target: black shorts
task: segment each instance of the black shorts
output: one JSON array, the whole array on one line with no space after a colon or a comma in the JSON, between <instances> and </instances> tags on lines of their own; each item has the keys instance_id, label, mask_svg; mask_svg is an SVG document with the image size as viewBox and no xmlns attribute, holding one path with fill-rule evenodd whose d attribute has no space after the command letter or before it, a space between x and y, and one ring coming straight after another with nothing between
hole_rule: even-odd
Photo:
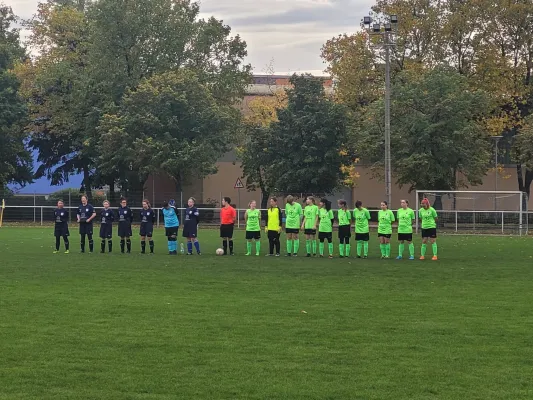
<instances>
[{"instance_id":1,"label":"black shorts","mask_svg":"<svg viewBox=\"0 0 533 400\"><path fill-rule=\"evenodd\" d=\"M234 224L224 224L220 226L220 237L223 238L233 238L234 228Z\"/></svg>"},{"instance_id":2,"label":"black shorts","mask_svg":"<svg viewBox=\"0 0 533 400\"><path fill-rule=\"evenodd\" d=\"M127 237L131 237L132 235L132 228L131 223L125 222L119 222L118 227L118 236L122 238Z\"/></svg>"},{"instance_id":3,"label":"black shorts","mask_svg":"<svg viewBox=\"0 0 533 400\"><path fill-rule=\"evenodd\" d=\"M183 230L182 236L185 238L196 238L198 234L198 227L196 224L186 223Z\"/></svg>"},{"instance_id":4,"label":"black shorts","mask_svg":"<svg viewBox=\"0 0 533 400\"><path fill-rule=\"evenodd\" d=\"M290 228L286 228L285 230L287 234L299 234L300 230L298 229Z\"/></svg>"},{"instance_id":5,"label":"black shorts","mask_svg":"<svg viewBox=\"0 0 533 400\"><path fill-rule=\"evenodd\" d=\"M79 227L79 231L80 235L92 235L93 233L93 222L87 223L80 222Z\"/></svg>"},{"instance_id":6,"label":"black shorts","mask_svg":"<svg viewBox=\"0 0 533 400\"><path fill-rule=\"evenodd\" d=\"M179 227L166 227L165 230L165 236L168 237L174 236L177 237L178 233Z\"/></svg>"},{"instance_id":7,"label":"black shorts","mask_svg":"<svg viewBox=\"0 0 533 400\"><path fill-rule=\"evenodd\" d=\"M150 239L153 235L153 224L143 223L141 223L140 228L140 236L143 237L150 237Z\"/></svg>"},{"instance_id":8,"label":"black shorts","mask_svg":"<svg viewBox=\"0 0 533 400\"><path fill-rule=\"evenodd\" d=\"M280 237L280 233L278 231L272 230L268 230L268 234L267 232L268 238L269 240L273 240L278 239L278 241Z\"/></svg>"},{"instance_id":9,"label":"black shorts","mask_svg":"<svg viewBox=\"0 0 533 400\"><path fill-rule=\"evenodd\" d=\"M54 236L56 237L60 237L69 236L69 232L68 225L65 223L59 223L61 224L56 223L54 229Z\"/></svg>"},{"instance_id":10,"label":"black shorts","mask_svg":"<svg viewBox=\"0 0 533 400\"><path fill-rule=\"evenodd\" d=\"M370 234L368 233L356 233L355 236L355 240L358 241L369 241L370 237Z\"/></svg>"},{"instance_id":11,"label":"black shorts","mask_svg":"<svg viewBox=\"0 0 533 400\"><path fill-rule=\"evenodd\" d=\"M392 237L392 234L384 234L378 233L378 237L383 237L389 239Z\"/></svg>"},{"instance_id":12,"label":"black shorts","mask_svg":"<svg viewBox=\"0 0 533 400\"><path fill-rule=\"evenodd\" d=\"M339 239L350 238L351 236L351 229L350 225L341 225L343 226L339 226L338 235Z\"/></svg>"},{"instance_id":13,"label":"black shorts","mask_svg":"<svg viewBox=\"0 0 533 400\"><path fill-rule=\"evenodd\" d=\"M305 229L304 232L305 235L310 235L315 236L317 232L316 229Z\"/></svg>"},{"instance_id":14,"label":"black shorts","mask_svg":"<svg viewBox=\"0 0 533 400\"><path fill-rule=\"evenodd\" d=\"M333 233L331 232L319 232L318 235L319 241L323 242L321 241L327 240L330 244L332 241Z\"/></svg>"},{"instance_id":15,"label":"black shorts","mask_svg":"<svg viewBox=\"0 0 533 400\"><path fill-rule=\"evenodd\" d=\"M261 237L261 232L259 231L246 231L246 240L259 240Z\"/></svg>"},{"instance_id":16,"label":"black shorts","mask_svg":"<svg viewBox=\"0 0 533 400\"><path fill-rule=\"evenodd\" d=\"M413 238L413 234L412 233L406 234L408 233L398 233L398 241L405 241L412 242Z\"/></svg>"},{"instance_id":17,"label":"black shorts","mask_svg":"<svg viewBox=\"0 0 533 400\"><path fill-rule=\"evenodd\" d=\"M100 233L99 237L103 239L111 239L112 237L112 224L101 224L100 227Z\"/></svg>"},{"instance_id":18,"label":"black shorts","mask_svg":"<svg viewBox=\"0 0 533 400\"><path fill-rule=\"evenodd\" d=\"M430 238L434 239L437 238L437 229L435 228L432 228L428 229L422 229L422 238Z\"/></svg>"}]
</instances>

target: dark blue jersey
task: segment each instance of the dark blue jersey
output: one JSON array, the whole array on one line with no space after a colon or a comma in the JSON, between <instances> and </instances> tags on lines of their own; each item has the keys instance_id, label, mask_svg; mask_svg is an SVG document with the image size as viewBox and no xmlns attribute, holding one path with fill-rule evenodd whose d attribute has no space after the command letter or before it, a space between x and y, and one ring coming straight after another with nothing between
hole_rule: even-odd
<instances>
[{"instance_id":1,"label":"dark blue jersey","mask_svg":"<svg viewBox=\"0 0 533 400\"><path fill-rule=\"evenodd\" d=\"M156 217L155 213L151 208L149 209L142 209L140 212L141 223L148 224L146 223L151 224L155 223Z\"/></svg>"},{"instance_id":2,"label":"dark blue jersey","mask_svg":"<svg viewBox=\"0 0 533 400\"><path fill-rule=\"evenodd\" d=\"M56 224L65 224L67 223L69 219L69 214L67 209L61 208L62 209L57 208L54 212L54 219Z\"/></svg>"},{"instance_id":3,"label":"dark blue jersey","mask_svg":"<svg viewBox=\"0 0 533 400\"><path fill-rule=\"evenodd\" d=\"M130 208L128 207L119 207L118 210L119 223L123 223L126 222L131 224L133 221L133 214Z\"/></svg>"},{"instance_id":4,"label":"dark blue jersey","mask_svg":"<svg viewBox=\"0 0 533 400\"><path fill-rule=\"evenodd\" d=\"M110 225L113 223L114 219L114 214L112 210L113 209L108 208L107 209L103 209L100 214L100 220L101 224L106 224Z\"/></svg>"},{"instance_id":5,"label":"dark blue jersey","mask_svg":"<svg viewBox=\"0 0 533 400\"><path fill-rule=\"evenodd\" d=\"M194 226L198 225L200 220L199 216L199 212L197 208L195 207L191 207L193 208L187 208L185 212L185 227Z\"/></svg>"},{"instance_id":6,"label":"dark blue jersey","mask_svg":"<svg viewBox=\"0 0 533 400\"><path fill-rule=\"evenodd\" d=\"M89 220L92 216L95 212L94 208L91 204L88 204L84 205L79 205L77 215L81 222L86 222L88 218Z\"/></svg>"}]
</instances>

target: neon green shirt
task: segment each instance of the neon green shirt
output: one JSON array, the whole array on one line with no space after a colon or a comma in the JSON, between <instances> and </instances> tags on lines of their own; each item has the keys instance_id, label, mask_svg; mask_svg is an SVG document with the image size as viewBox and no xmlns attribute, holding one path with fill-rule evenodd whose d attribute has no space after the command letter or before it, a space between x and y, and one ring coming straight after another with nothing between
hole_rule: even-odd
<instances>
[{"instance_id":1,"label":"neon green shirt","mask_svg":"<svg viewBox=\"0 0 533 400\"><path fill-rule=\"evenodd\" d=\"M301 216L303 215L303 211L301 205L294 201L292 205L287 202L285 210L286 220L286 228L293 229L301 229Z\"/></svg>"},{"instance_id":2,"label":"neon green shirt","mask_svg":"<svg viewBox=\"0 0 533 400\"><path fill-rule=\"evenodd\" d=\"M387 211L380 210L378 213L378 233L381 234L392 234L392 224L395 220L394 213L390 210L385 210Z\"/></svg>"},{"instance_id":3,"label":"neon green shirt","mask_svg":"<svg viewBox=\"0 0 533 400\"><path fill-rule=\"evenodd\" d=\"M315 226L316 218L318 215L318 210L319 212L318 206L314 205L307 205L304 209L305 224L304 227L306 229L316 229Z\"/></svg>"},{"instance_id":4,"label":"neon green shirt","mask_svg":"<svg viewBox=\"0 0 533 400\"><path fill-rule=\"evenodd\" d=\"M413 231L413 220L415 220L415 214L413 210L409 208L405 209L400 209L397 211L398 229L398 233L403 234L411 234Z\"/></svg>"},{"instance_id":5,"label":"neon green shirt","mask_svg":"<svg viewBox=\"0 0 533 400\"><path fill-rule=\"evenodd\" d=\"M351 212L348 210L339 209L338 212L338 216L339 226L343 226L350 225L351 223Z\"/></svg>"},{"instance_id":6,"label":"neon green shirt","mask_svg":"<svg viewBox=\"0 0 533 400\"><path fill-rule=\"evenodd\" d=\"M319 232L327 233L331 233L333 231L332 222L333 218L334 220L334 215L332 210L328 211L324 208L320 208L322 209L319 209L319 217L320 221L319 226Z\"/></svg>"},{"instance_id":7,"label":"neon green shirt","mask_svg":"<svg viewBox=\"0 0 533 400\"><path fill-rule=\"evenodd\" d=\"M248 209L247 212L246 231L251 231L253 232L260 231L260 211L257 209L251 210L253 209Z\"/></svg>"},{"instance_id":8,"label":"neon green shirt","mask_svg":"<svg viewBox=\"0 0 533 400\"><path fill-rule=\"evenodd\" d=\"M420 209L419 212L419 218L422 220L421 225L422 229L433 229L437 227L436 220L438 216L436 211L433 207L429 207L426 211L426 209Z\"/></svg>"},{"instance_id":9,"label":"neon green shirt","mask_svg":"<svg viewBox=\"0 0 533 400\"><path fill-rule=\"evenodd\" d=\"M371 218L369 211L365 208L363 208L360 210L356 208L353 212L353 217L355 220L355 232L361 234L369 233L369 221Z\"/></svg>"}]
</instances>

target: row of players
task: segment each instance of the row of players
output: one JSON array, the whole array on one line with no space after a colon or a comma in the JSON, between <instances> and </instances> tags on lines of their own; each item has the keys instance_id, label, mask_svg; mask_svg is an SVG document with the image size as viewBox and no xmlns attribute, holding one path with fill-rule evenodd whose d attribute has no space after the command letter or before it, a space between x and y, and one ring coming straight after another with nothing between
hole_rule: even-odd
<instances>
[{"instance_id":1,"label":"row of players","mask_svg":"<svg viewBox=\"0 0 533 400\"><path fill-rule=\"evenodd\" d=\"M300 247L299 232L303 229L306 239L306 257L317 256L317 243L316 238L318 230L318 255L324 256L324 242L328 241L328 257L333 258L333 225L335 218L330 202L326 199L321 199L317 205L313 197L307 197L305 209L292 196L288 196L283 212L278 205L278 200L274 196L270 199L265 228L269 242L269 256L279 256L281 251L280 236L284 226L287 237L287 256L297 256ZM391 252L390 240L393 232L393 222L398 221L399 259L403 258L406 242L408 246L410 261L416 257L413 241L413 224L415 220L415 212L410 208L407 200L401 200L401 207L395 216L385 201L381 203L381 209L378 213L378 236L382 258L390 258ZM351 251L352 221L355 221L355 239L357 243L357 258L368 258L369 227L370 213L358 200L353 211L349 210L345 200L338 200L339 209L337 213L340 258L350 257ZM419 213L422 224L422 236L421 259L425 258L428 241L432 246L433 260L437 260L437 214L427 199L423 199ZM251 255L254 241L256 256L260 255L261 223L261 213L256 207L256 201L251 201L245 215L247 250L246 255ZM233 236L236 217L236 210L230 205L231 199L227 197L222 200L220 235L223 241L223 255L234 254ZM198 225L200 218L194 199L190 197L185 214L183 237L187 239L187 254L192 254L194 244L196 251L200 255L200 246L198 240ZM97 217L94 209L83 195L77 214L81 239L81 251L85 253L85 241L87 236L89 243L89 251L93 252L93 220ZM140 216L141 253L146 253L146 242L148 241L151 254L154 250L153 231L156 216L148 200L144 200ZM131 252L131 243L133 214L124 198L118 210L118 235L121 239L121 252ZM169 254L176 255L179 221L173 202L165 202L162 211L164 218ZM115 214L110 208L110 203L106 200L100 218L101 253L106 251L106 242L110 253L112 250L112 225L115 220ZM67 254L69 250L68 211L64 209L64 203L59 200L55 215L56 254L59 250L61 237L63 237Z\"/></svg>"}]
</instances>

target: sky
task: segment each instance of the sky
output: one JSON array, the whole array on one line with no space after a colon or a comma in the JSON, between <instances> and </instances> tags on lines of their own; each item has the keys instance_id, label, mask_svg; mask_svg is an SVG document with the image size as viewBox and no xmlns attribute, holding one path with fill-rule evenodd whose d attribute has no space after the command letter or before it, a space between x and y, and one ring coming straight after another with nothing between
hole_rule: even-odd
<instances>
[{"instance_id":1,"label":"sky","mask_svg":"<svg viewBox=\"0 0 533 400\"><path fill-rule=\"evenodd\" d=\"M265 73L271 64L277 73L310 72L320 74L325 68L320 55L321 46L329 39L341 33L350 33L358 29L362 17L367 14L375 0L199 0L203 17L214 16L231 26L234 34L238 34L247 42L249 55L247 61L253 65L255 74ZM35 12L39 0L0 0L13 8L14 12L22 18L30 18Z\"/></svg>"}]
</instances>

